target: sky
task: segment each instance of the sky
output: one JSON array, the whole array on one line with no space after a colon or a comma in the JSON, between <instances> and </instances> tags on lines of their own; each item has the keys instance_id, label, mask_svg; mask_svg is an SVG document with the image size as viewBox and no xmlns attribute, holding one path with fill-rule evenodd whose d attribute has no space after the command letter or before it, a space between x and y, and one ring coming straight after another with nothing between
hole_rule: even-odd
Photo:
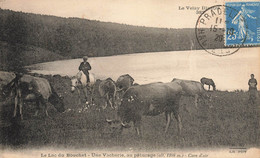
<instances>
[{"instance_id":1,"label":"sky","mask_svg":"<svg viewBox=\"0 0 260 158\"><path fill-rule=\"evenodd\" d=\"M123 0L0 0L0 7L3 9L9 9L15 11L19 11L31 13L60 16L61 17L75 17L93 20L97 20L107 22L113 22L133 25L153 27L172 28L194 28L199 15L194 8L190 9L192 7L200 7L199 10L202 10L202 6L207 6L209 7L216 4L220 4L224 3L220 0L198 0L194 1L188 0Z\"/></svg>"}]
</instances>

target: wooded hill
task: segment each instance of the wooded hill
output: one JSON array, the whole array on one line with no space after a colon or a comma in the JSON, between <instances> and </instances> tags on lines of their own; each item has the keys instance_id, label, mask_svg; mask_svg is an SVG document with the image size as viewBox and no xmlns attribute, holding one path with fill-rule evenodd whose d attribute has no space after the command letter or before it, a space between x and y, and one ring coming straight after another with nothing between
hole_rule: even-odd
<instances>
[{"instance_id":1,"label":"wooded hill","mask_svg":"<svg viewBox=\"0 0 260 158\"><path fill-rule=\"evenodd\" d=\"M76 58L86 55L93 56L106 56L133 53L146 52L189 50L194 49L201 49L196 39L195 35L194 28L175 29L145 27L128 25L75 18L63 18L59 17L35 14L10 11L0 9L0 28L1 60L0 69L5 69L9 66L3 66L4 59L17 58L17 60L21 60L23 65L61 59Z\"/></svg>"}]
</instances>

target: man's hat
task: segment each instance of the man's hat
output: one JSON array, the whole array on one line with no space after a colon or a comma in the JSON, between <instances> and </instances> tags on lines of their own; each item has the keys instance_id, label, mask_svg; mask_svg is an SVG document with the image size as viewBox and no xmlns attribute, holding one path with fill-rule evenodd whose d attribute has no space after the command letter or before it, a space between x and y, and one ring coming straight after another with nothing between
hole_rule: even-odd
<instances>
[{"instance_id":1,"label":"man's hat","mask_svg":"<svg viewBox=\"0 0 260 158\"><path fill-rule=\"evenodd\" d=\"M86 60L88 59L88 56L84 56L83 59Z\"/></svg>"}]
</instances>

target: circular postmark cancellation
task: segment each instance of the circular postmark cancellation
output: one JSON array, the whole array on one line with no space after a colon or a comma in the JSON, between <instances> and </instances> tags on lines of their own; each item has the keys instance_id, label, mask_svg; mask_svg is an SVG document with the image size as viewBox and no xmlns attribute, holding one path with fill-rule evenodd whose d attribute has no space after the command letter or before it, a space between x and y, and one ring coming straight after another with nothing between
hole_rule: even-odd
<instances>
[{"instance_id":1,"label":"circular postmark cancellation","mask_svg":"<svg viewBox=\"0 0 260 158\"><path fill-rule=\"evenodd\" d=\"M246 39L246 37L240 40L235 44L226 46L225 42L226 38L235 38L236 34L235 29L229 24L232 24L234 17L240 12L228 6L222 5L216 5L209 8L202 13L199 17L196 23L195 30L197 40L201 47L207 52L213 55L220 56L225 56L230 55L238 51L239 49L243 44Z\"/></svg>"}]
</instances>

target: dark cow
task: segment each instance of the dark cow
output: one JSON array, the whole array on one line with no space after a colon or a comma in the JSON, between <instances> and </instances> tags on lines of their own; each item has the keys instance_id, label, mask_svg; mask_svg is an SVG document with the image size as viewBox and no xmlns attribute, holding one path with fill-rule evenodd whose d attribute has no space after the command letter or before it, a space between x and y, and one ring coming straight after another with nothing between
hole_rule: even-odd
<instances>
[{"instance_id":1,"label":"dark cow","mask_svg":"<svg viewBox=\"0 0 260 158\"><path fill-rule=\"evenodd\" d=\"M198 99L202 98L203 99L207 99L211 100L211 96L207 94L207 92L204 88L202 84L199 82L190 80L186 80L178 79L175 78L171 81L174 83L175 83L179 84L182 88L182 95L186 96L190 96L195 98L194 104L195 102L195 107L198 108Z\"/></svg>"},{"instance_id":2,"label":"dark cow","mask_svg":"<svg viewBox=\"0 0 260 158\"><path fill-rule=\"evenodd\" d=\"M126 75L122 75L117 79L116 84L116 85L118 89L117 91L119 92L120 96L122 96L125 91L130 87L133 85L134 79L128 74L124 74Z\"/></svg>"},{"instance_id":3,"label":"dark cow","mask_svg":"<svg viewBox=\"0 0 260 158\"><path fill-rule=\"evenodd\" d=\"M212 86L214 91L216 90L216 86L213 80L212 79L203 77L203 79L202 77L200 81L204 87L204 83L206 85L208 85L208 90L210 90L210 86Z\"/></svg>"},{"instance_id":4,"label":"dark cow","mask_svg":"<svg viewBox=\"0 0 260 158\"><path fill-rule=\"evenodd\" d=\"M109 105L110 105L113 110L116 106L115 104L116 96L117 91L115 82L110 78L106 78L108 79L98 82L100 83L96 82L99 84L98 89L98 90L100 97L105 99L106 101L105 106L103 106L103 109L105 109L109 103Z\"/></svg>"},{"instance_id":5,"label":"dark cow","mask_svg":"<svg viewBox=\"0 0 260 158\"><path fill-rule=\"evenodd\" d=\"M64 105L62 100L54 90L53 88L46 79L37 77L33 77L28 75L20 76L16 75L16 77L8 84L2 88L2 93L6 98L9 97L15 97L15 105L13 117L17 116L16 115L17 109L17 105L19 105L21 119L23 119L23 117L22 106L24 101L31 101L36 102L37 108L35 115L39 114L38 113L39 108L40 104L43 104L45 108L45 112L46 116L48 116L47 107L47 102L49 102L54 105L55 108L60 112L64 112L65 110Z\"/></svg>"},{"instance_id":6,"label":"dark cow","mask_svg":"<svg viewBox=\"0 0 260 158\"><path fill-rule=\"evenodd\" d=\"M133 121L136 132L137 135L141 135L141 120L143 115L150 116L155 116L165 112L166 119L167 123L166 122L165 134L169 127L171 120L171 114L173 113L177 121L178 125L178 130L180 134L182 128L181 121L179 114L179 103L181 96L181 91L182 89L180 85L175 83L150 83L152 84L139 85L130 87L124 94L122 100L121 104L118 108L117 114L120 121L116 121L106 120L113 125L121 123L121 125L116 127L123 129L123 127L129 127L127 123Z\"/></svg>"}]
</instances>

